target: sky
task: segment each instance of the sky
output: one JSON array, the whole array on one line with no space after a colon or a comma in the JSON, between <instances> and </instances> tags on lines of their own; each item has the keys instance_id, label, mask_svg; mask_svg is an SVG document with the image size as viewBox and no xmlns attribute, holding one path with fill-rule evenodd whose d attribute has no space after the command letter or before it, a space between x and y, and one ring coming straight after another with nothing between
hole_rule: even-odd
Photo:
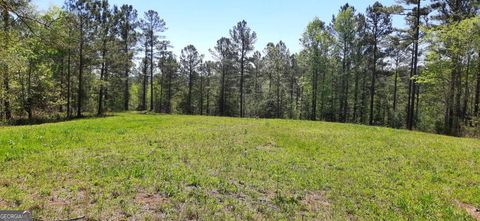
<instances>
[{"instance_id":1,"label":"sky","mask_svg":"<svg viewBox=\"0 0 480 221\"><path fill-rule=\"evenodd\" d=\"M109 0L111 5L132 4L139 13L139 18L143 17L143 13L148 10L154 10L158 12L161 18L165 20L168 29L164 34L172 44L174 53L179 55L182 48L190 44L194 45L200 53L210 57L209 49L213 48L220 37L229 37L229 30L239 21L246 20L250 28L257 33L257 41L255 45L255 50L263 51L267 43L283 40L292 53L299 52L302 48L299 41L308 23L316 17L328 23L332 20L332 16L338 13L341 6L347 3L354 6L358 12L364 13L368 5L374 4L374 0L251 0L138 0L134 1L122 0ZM45 10L54 5L61 6L65 0L33 0L32 2L41 10ZM385 5L393 5L395 0L378 0ZM395 18L393 25L398 26L403 24L402 18Z\"/></svg>"}]
</instances>

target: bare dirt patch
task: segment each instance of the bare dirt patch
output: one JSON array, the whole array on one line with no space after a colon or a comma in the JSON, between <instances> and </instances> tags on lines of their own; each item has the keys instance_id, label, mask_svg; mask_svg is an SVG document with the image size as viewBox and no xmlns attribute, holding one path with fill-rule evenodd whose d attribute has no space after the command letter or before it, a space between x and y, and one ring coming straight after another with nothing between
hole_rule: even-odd
<instances>
[{"instance_id":1,"label":"bare dirt patch","mask_svg":"<svg viewBox=\"0 0 480 221\"><path fill-rule=\"evenodd\" d=\"M0 179L0 187L9 187L11 185L11 181L6 180L4 179Z\"/></svg>"},{"instance_id":2,"label":"bare dirt patch","mask_svg":"<svg viewBox=\"0 0 480 221\"><path fill-rule=\"evenodd\" d=\"M1 199L0 200L0 209L7 208L8 208L7 205L7 203Z\"/></svg>"},{"instance_id":3,"label":"bare dirt patch","mask_svg":"<svg viewBox=\"0 0 480 221\"><path fill-rule=\"evenodd\" d=\"M334 218L333 207L332 203L328 199L326 191L316 191L312 192L307 192L301 201L303 208L299 214L302 220L336 220ZM353 219L349 217L349 220L355 220Z\"/></svg>"},{"instance_id":4,"label":"bare dirt patch","mask_svg":"<svg viewBox=\"0 0 480 221\"><path fill-rule=\"evenodd\" d=\"M139 192L135 197L135 203L140 205L143 209L148 210L154 210L158 209L158 207L169 202L169 198L161 194L157 193L149 193Z\"/></svg>"},{"instance_id":5,"label":"bare dirt patch","mask_svg":"<svg viewBox=\"0 0 480 221\"><path fill-rule=\"evenodd\" d=\"M88 205L89 197L87 191L84 189L80 189L76 192L72 192L64 190L62 191L64 192L56 192L52 193L48 200L47 205L53 207L58 207L70 205Z\"/></svg>"},{"instance_id":6,"label":"bare dirt patch","mask_svg":"<svg viewBox=\"0 0 480 221\"><path fill-rule=\"evenodd\" d=\"M135 195L134 200L135 204L141 209L135 213L131 218L134 220L165 220L164 208L166 204L171 203L168 197L159 193L152 193L140 192Z\"/></svg>"},{"instance_id":7,"label":"bare dirt patch","mask_svg":"<svg viewBox=\"0 0 480 221\"><path fill-rule=\"evenodd\" d=\"M307 193L305 197L302 201L303 204L311 211L315 212L322 211L329 208L331 205L326 196L326 192L325 191L322 191L318 192L313 192Z\"/></svg>"},{"instance_id":8,"label":"bare dirt patch","mask_svg":"<svg viewBox=\"0 0 480 221\"><path fill-rule=\"evenodd\" d=\"M460 207L466 211L471 217L478 221L480 221L480 209L477 208L471 205L464 203L461 202L457 200L455 203Z\"/></svg>"},{"instance_id":9,"label":"bare dirt patch","mask_svg":"<svg viewBox=\"0 0 480 221\"><path fill-rule=\"evenodd\" d=\"M268 152L281 150L277 144L274 140L271 140L266 143L266 144L255 147L256 150L260 151L264 151Z\"/></svg>"},{"instance_id":10,"label":"bare dirt patch","mask_svg":"<svg viewBox=\"0 0 480 221\"><path fill-rule=\"evenodd\" d=\"M39 220L43 220L42 218L46 218L44 220L82 220L88 212L89 204L89 194L87 190L83 188L79 188L78 190L73 190L62 188L58 190L51 193L46 197L35 194L33 198L40 203L32 208L37 209L43 211L44 215L40 215ZM46 215L51 214L53 215Z\"/></svg>"}]
</instances>

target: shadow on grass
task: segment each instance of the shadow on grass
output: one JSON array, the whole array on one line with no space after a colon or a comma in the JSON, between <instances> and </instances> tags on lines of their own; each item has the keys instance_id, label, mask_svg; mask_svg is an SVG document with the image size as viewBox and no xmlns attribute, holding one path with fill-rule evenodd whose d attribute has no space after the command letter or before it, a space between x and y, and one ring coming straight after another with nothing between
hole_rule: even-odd
<instances>
[{"instance_id":1,"label":"shadow on grass","mask_svg":"<svg viewBox=\"0 0 480 221\"><path fill-rule=\"evenodd\" d=\"M3 126L17 126L34 125L38 125L48 123L53 123L71 121L77 120L84 119L103 118L116 116L114 115L116 114L110 113L102 115L86 114L79 117L77 116L68 117L59 115L46 116L42 117L35 117L30 119L21 117L12 119L7 122L2 122L0 125Z\"/></svg>"}]
</instances>

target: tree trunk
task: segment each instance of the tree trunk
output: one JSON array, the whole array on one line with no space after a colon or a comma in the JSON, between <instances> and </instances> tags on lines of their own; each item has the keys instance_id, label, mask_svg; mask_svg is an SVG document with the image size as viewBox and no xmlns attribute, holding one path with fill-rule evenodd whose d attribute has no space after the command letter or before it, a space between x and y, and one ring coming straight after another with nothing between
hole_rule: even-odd
<instances>
[{"instance_id":1,"label":"tree trunk","mask_svg":"<svg viewBox=\"0 0 480 221\"><path fill-rule=\"evenodd\" d=\"M355 69L355 75L354 92L354 102L353 111L352 122L356 123L357 121L358 102L358 94L359 80L359 76L358 69Z\"/></svg>"},{"instance_id":2,"label":"tree trunk","mask_svg":"<svg viewBox=\"0 0 480 221\"><path fill-rule=\"evenodd\" d=\"M469 52L467 59L467 65L466 70L464 90L465 92L463 103L462 116L463 121L464 119L465 124L467 124L468 118L468 100L470 95L470 91L469 87L470 85L469 80L470 70L470 66L471 56Z\"/></svg>"},{"instance_id":3,"label":"tree trunk","mask_svg":"<svg viewBox=\"0 0 480 221\"><path fill-rule=\"evenodd\" d=\"M58 71L59 73L60 78L59 91L61 95L60 95L59 99L63 99L64 94L66 93L65 90L65 57L63 56L57 58L60 60L60 67ZM63 113L64 111L64 106L65 105L62 104L58 105L59 109L58 113Z\"/></svg>"},{"instance_id":4,"label":"tree trunk","mask_svg":"<svg viewBox=\"0 0 480 221\"><path fill-rule=\"evenodd\" d=\"M199 104L200 108L200 115L203 115L203 95L204 91L202 90L204 90L203 85L203 78L204 77L200 76L200 106Z\"/></svg>"},{"instance_id":5,"label":"tree trunk","mask_svg":"<svg viewBox=\"0 0 480 221\"><path fill-rule=\"evenodd\" d=\"M222 64L221 82L221 85L219 110L221 116L225 116L225 104L226 100L225 96L225 77L226 77L224 64Z\"/></svg>"},{"instance_id":6,"label":"tree trunk","mask_svg":"<svg viewBox=\"0 0 480 221\"><path fill-rule=\"evenodd\" d=\"M453 71L452 69L450 80L450 88L448 94L447 104L447 108L445 120L445 132L449 135L458 136L460 132L459 115L461 111L461 101L460 103L461 95L461 82L459 83L460 79L459 74L458 63L459 63L458 59L454 59L455 65Z\"/></svg>"},{"instance_id":7,"label":"tree trunk","mask_svg":"<svg viewBox=\"0 0 480 221\"><path fill-rule=\"evenodd\" d=\"M153 55L154 51L153 50L154 42L153 35L153 31L151 31L150 36L150 91L150 111L153 111L154 109L154 86L153 75L154 66Z\"/></svg>"},{"instance_id":8,"label":"tree trunk","mask_svg":"<svg viewBox=\"0 0 480 221\"><path fill-rule=\"evenodd\" d=\"M128 64L124 64L126 65L124 77L125 78L124 83L124 110L127 111L129 110L129 99L130 95L129 88L129 69ZM129 61L129 59L126 60Z\"/></svg>"},{"instance_id":9,"label":"tree trunk","mask_svg":"<svg viewBox=\"0 0 480 221\"><path fill-rule=\"evenodd\" d=\"M72 115L71 110L71 50L69 47L67 54L68 52L67 59L67 108L66 106L67 112L67 118L71 118Z\"/></svg>"},{"instance_id":10,"label":"tree trunk","mask_svg":"<svg viewBox=\"0 0 480 221\"><path fill-rule=\"evenodd\" d=\"M393 109L394 115L396 114L397 106L397 95L398 79L399 75L398 71L399 65L399 59L397 56L396 62L395 75L394 80L394 84L393 101Z\"/></svg>"},{"instance_id":11,"label":"tree trunk","mask_svg":"<svg viewBox=\"0 0 480 221\"><path fill-rule=\"evenodd\" d=\"M254 81L254 115L256 117L258 117L258 113L259 99L258 80L258 73L259 65L255 63Z\"/></svg>"},{"instance_id":12,"label":"tree trunk","mask_svg":"<svg viewBox=\"0 0 480 221\"><path fill-rule=\"evenodd\" d=\"M410 67L410 72L408 82L408 94L406 111L407 113L407 118L406 120L407 130L409 126L411 121L411 111L410 113L412 98L412 94L413 84L412 77L413 79L414 55L415 51L413 45L412 49Z\"/></svg>"},{"instance_id":13,"label":"tree trunk","mask_svg":"<svg viewBox=\"0 0 480 221\"><path fill-rule=\"evenodd\" d=\"M418 0L417 4L416 11L415 31L413 45L413 62L412 66L411 77L416 77L418 74L418 54L419 48L420 19L421 15L420 14L421 0ZM416 114L415 109L416 87L416 80L412 79L410 79L409 85L411 85L411 88L409 96L409 102L407 117L407 129L412 131L415 124L415 117L416 119L415 112Z\"/></svg>"},{"instance_id":14,"label":"tree trunk","mask_svg":"<svg viewBox=\"0 0 480 221\"><path fill-rule=\"evenodd\" d=\"M280 97L280 76L277 76L277 80L276 95L277 104L276 107L276 117L279 118L280 118L280 110L281 106ZM282 70L278 70L276 71L281 71ZM278 73L280 72L276 72ZM281 74L277 74L279 75Z\"/></svg>"},{"instance_id":15,"label":"tree trunk","mask_svg":"<svg viewBox=\"0 0 480 221\"><path fill-rule=\"evenodd\" d=\"M245 55L244 48L242 48L242 51L240 65L241 72L240 77L240 117L244 117L244 88L243 90L244 84L244 63Z\"/></svg>"},{"instance_id":16,"label":"tree trunk","mask_svg":"<svg viewBox=\"0 0 480 221\"><path fill-rule=\"evenodd\" d=\"M190 62L189 69L189 76L188 89L187 106L187 114L193 114L192 105L192 98L193 80L193 74L192 65Z\"/></svg>"},{"instance_id":17,"label":"tree trunk","mask_svg":"<svg viewBox=\"0 0 480 221\"><path fill-rule=\"evenodd\" d=\"M130 67L129 65L130 61L129 54L128 40L129 36L128 31L129 33L129 25L128 18L126 18L126 27L124 43L125 57L124 66L125 64L124 76L125 80L124 81L124 110L127 111L129 110L129 99L130 95L129 88L129 71Z\"/></svg>"},{"instance_id":18,"label":"tree trunk","mask_svg":"<svg viewBox=\"0 0 480 221\"><path fill-rule=\"evenodd\" d=\"M420 106L419 107L420 101L420 85L417 85L416 90L416 106L415 113L414 118L415 116L413 127L416 127L417 126L417 122L418 122Z\"/></svg>"},{"instance_id":19,"label":"tree trunk","mask_svg":"<svg viewBox=\"0 0 480 221\"><path fill-rule=\"evenodd\" d=\"M341 117L340 118L341 122L346 122L348 119L348 105L349 85L349 75L350 67L348 59L347 61L348 46L346 40L344 40L343 58L342 65L343 78L342 81L342 86L341 91L342 89L342 95L340 101L341 105L340 103L341 110L340 108L341 113Z\"/></svg>"},{"instance_id":20,"label":"tree trunk","mask_svg":"<svg viewBox=\"0 0 480 221\"><path fill-rule=\"evenodd\" d=\"M84 47L84 19L82 14L80 17L80 36L79 57L79 66L78 83L77 112L77 117L82 117L82 110L83 90L83 77L84 57L83 53Z\"/></svg>"},{"instance_id":21,"label":"tree trunk","mask_svg":"<svg viewBox=\"0 0 480 221\"><path fill-rule=\"evenodd\" d=\"M318 77L318 69L317 65L315 61L313 61L314 71L313 69L312 78L312 104L311 120L315 121L317 118L317 95ZM317 57L316 55L315 57Z\"/></svg>"},{"instance_id":22,"label":"tree trunk","mask_svg":"<svg viewBox=\"0 0 480 221\"><path fill-rule=\"evenodd\" d=\"M446 102L445 121L445 133L448 135L452 133L453 123L453 113L454 109L453 104L454 106L455 85L454 80L455 82L455 71L452 71L450 75L450 85L448 93Z\"/></svg>"},{"instance_id":23,"label":"tree trunk","mask_svg":"<svg viewBox=\"0 0 480 221\"><path fill-rule=\"evenodd\" d=\"M8 122L12 117L11 115L10 102L10 92L9 73L9 69L7 64L5 64L3 68L3 72L4 100L4 108L5 118ZM6 7L3 9L3 13L4 34L4 49L6 50L8 49L9 41L9 13L7 8Z\"/></svg>"},{"instance_id":24,"label":"tree trunk","mask_svg":"<svg viewBox=\"0 0 480 221\"><path fill-rule=\"evenodd\" d=\"M480 114L480 50L478 53L478 66L476 78L476 92L475 96L474 111L476 117L480 117L479 112Z\"/></svg>"},{"instance_id":25,"label":"tree trunk","mask_svg":"<svg viewBox=\"0 0 480 221\"><path fill-rule=\"evenodd\" d=\"M338 78L340 78L341 84L339 90L340 91L339 96L339 110L338 108L339 118L340 122L344 122L344 107L345 101L344 103L345 98L346 78L346 53L345 42L343 46L342 65L342 75Z\"/></svg>"},{"instance_id":26,"label":"tree trunk","mask_svg":"<svg viewBox=\"0 0 480 221\"><path fill-rule=\"evenodd\" d=\"M145 51L144 64L142 76L143 77L142 84L141 105L140 103L140 105L139 110L144 111L147 109L146 97L147 95L148 76L148 65L149 61L148 54L148 41L145 41Z\"/></svg>"},{"instance_id":27,"label":"tree trunk","mask_svg":"<svg viewBox=\"0 0 480 221\"><path fill-rule=\"evenodd\" d=\"M320 96L320 111L319 109L320 114L319 119L321 120L325 119L324 112L326 101L326 92L325 94L326 88L325 90L326 84L326 71L325 71L317 76L320 78L320 84L321 86L319 92L321 93ZM318 88L317 89L318 91Z\"/></svg>"},{"instance_id":28,"label":"tree trunk","mask_svg":"<svg viewBox=\"0 0 480 221\"><path fill-rule=\"evenodd\" d=\"M98 102L98 110L97 115L99 116L103 115L104 109L104 105L103 107L104 102L103 97L104 99L104 79L106 72L106 49L106 40L103 41L102 50L102 61L100 73L100 86Z\"/></svg>"},{"instance_id":29,"label":"tree trunk","mask_svg":"<svg viewBox=\"0 0 480 221\"><path fill-rule=\"evenodd\" d=\"M165 84L165 73L162 72L160 76L159 77L159 81L158 85L160 86L160 94L158 98L159 98L156 110L155 111L159 113L165 112L164 111L164 102Z\"/></svg>"},{"instance_id":30,"label":"tree trunk","mask_svg":"<svg viewBox=\"0 0 480 221\"><path fill-rule=\"evenodd\" d=\"M165 112L170 113L171 113L171 107L172 91L172 78L173 72L172 70L168 70L168 83L167 100L167 111Z\"/></svg>"},{"instance_id":31,"label":"tree trunk","mask_svg":"<svg viewBox=\"0 0 480 221\"><path fill-rule=\"evenodd\" d=\"M454 134L451 134L455 136L460 136L461 134L461 125L460 125L462 117L462 108L461 104L462 100L461 101L462 95L462 80L460 62L461 61L457 60L456 81L456 92L457 92L455 96L455 105Z\"/></svg>"},{"instance_id":32,"label":"tree trunk","mask_svg":"<svg viewBox=\"0 0 480 221\"><path fill-rule=\"evenodd\" d=\"M293 119L294 103L294 98L293 100L294 92L295 77L295 73L292 67L292 70L290 82L290 95L289 104L290 108L289 113L289 118L292 119Z\"/></svg>"},{"instance_id":33,"label":"tree trunk","mask_svg":"<svg viewBox=\"0 0 480 221\"><path fill-rule=\"evenodd\" d=\"M32 75L33 65L32 61L29 61L29 66L27 82L27 108L28 118L29 122L31 122L33 117L32 110L32 104L33 100L32 99L32 92L31 81Z\"/></svg>"},{"instance_id":34,"label":"tree trunk","mask_svg":"<svg viewBox=\"0 0 480 221\"><path fill-rule=\"evenodd\" d=\"M375 38L373 57L373 67L371 83L370 90L370 110L369 125L373 125L374 121L374 107L375 89L376 74L377 52L377 41Z\"/></svg>"},{"instance_id":35,"label":"tree trunk","mask_svg":"<svg viewBox=\"0 0 480 221\"><path fill-rule=\"evenodd\" d=\"M360 119L361 123L367 123L366 115L367 99L367 93L368 89L367 80L367 74L365 73L363 73L362 84L361 104L360 111Z\"/></svg>"},{"instance_id":36,"label":"tree trunk","mask_svg":"<svg viewBox=\"0 0 480 221\"><path fill-rule=\"evenodd\" d=\"M209 104L210 104L209 96L210 92L210 77L209 79L210 73L207 77L206 86L207 90L206 91L206 114L207 116L210 115L210 108Z\"/></svg>"},{"instance_id":37,"label":"tree trunk","mask_svg":"<svg viewBox=\"0 0 480 221\"><path fill-rule=\"evenodd\" d=\"M350 89L349 91L350 84L349 80L350 76L350 65L348 62L350 61L347 61L347 67L345 79L345 90L344 103L343 108L344 106L343 115L343 122L347 122L349 117L349 105L348 100Z\"/></svg>"}]
</instances>

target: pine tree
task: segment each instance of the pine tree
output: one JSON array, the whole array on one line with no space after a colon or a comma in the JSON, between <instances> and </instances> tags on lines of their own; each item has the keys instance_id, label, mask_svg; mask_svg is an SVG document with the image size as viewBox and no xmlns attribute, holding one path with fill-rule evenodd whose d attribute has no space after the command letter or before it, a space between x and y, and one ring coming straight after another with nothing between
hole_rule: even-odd
<instances>
[{"instance_id":1,"label":"pine tree","mask_svg":"<svg viewBox=\"0 0 480 221\"><path fill-rule=\"evenodd\" d=\"M236 57L235 55L234 46L229 38L222 37L218 40L214 50L209 50L218 63L219 80L219 90L218 111L220 116L233 116L233 111L230 107L228 98L230 93L229 89L231 83L230 78L233 71L233 63Z\"/></svg>"},{"instance_id":2,"label":"pine tree","mask_svg":"<svg viewBox=\"0 0 480 221\"><path fill-rule=\"evenodd\" d=\"M145 12L144 18L141 23L142 25L143 33L145 40L149 44L145 46L150 49L146 55L148 60L150 80L150 111L154 111L154 80L153 82L154 76L155 63L154 61L155 53L154 49L158 48L164 51L163 47L159 47L161 42L160 40L164 38L164 36L159 36L158 33L163 33L166 29L166 24L164 20L160 18L157 12L152 10L148 10L150 11Z\"/></svg>"},{"instance_id":3,"label":"pine tree","mask_svg":"<svg viewBox=\"0 0 480 221\"><path fill-rule=\"evenodd\" d=\"M120 9L115 13L118 18L118 22L117 26L123 46L122 54L123 68L124 76L123 74L122 80L124 85L123 92L123 110L129 110L130 100L130 83L129 85L130 72L132 65L132 60L134 56L134 51L133 49L136 44L137 40L137 36L136 29L138 25L137 15L137 11L130 5L122 5Z\"/></svg>"},{"instance_id":4,"label":"pine tree","mask_svg":"<svg viewBox=\"0 0 480 221\"><path fill-rule=\"evenodd\" d=\"M372 125L374 124L374 104L375 94L377 75L377 67L379 59L381 59L381 55L379 50L379 46L384 39L393 31L392 26L391 15L387 13L385 8L380 2L376 2L372 6L367 7L367 28L369 36L369 43L371 47L372 59L372 73L370 89L370 107L369 124Z\"/></svg>"},{"instance_id":5,"label":"pine tree","mask_svg":"<svg viewBox=\"0 0 480 221\"><path fill-rule=\"evenodd\" d=\"M355 10L350 5L346 4L341 9L338 15L334 18L333 25L335 31L337 36L337 42L341 50L342 62L341 89L340 102L340 106L339 110L340 114L340 122L346 122L349 118L349 102L348 104L350 86L349 83L350 73L351 69L352 49L355 36Z\"/></svg>"},{"instance_id":6,"label":"pine tree","mask_svg":"<svg viewBox=\"0 0 480 221\"><path fill-rule=\"evenodd\" d=\"M193 98L193 89L195 81L198 75L200 66L202 62L203 56L204 55L200 55L196 48L192 45L188 45L181 51L180 62L182 72L187 75L187 80L188 84L186 101L185 114L194 114L194 108L192 102Z\"/></svg>"},{"instance_id":7,"label":"pine tree","mask_svg":"<svg viewBox=\"0 0 480 221\"><path fill-rule=\"evenodd\" d=\"M247 22L244 20L236 24L230 32L230 35L233 43L235 44L239 59L240 71L240 80L239 84L240 84L239 88L240 92L240 117L244 117L244 87L245 69L246 63L248 59L248 53L254 50L254 44L256 40L256 33L247 26Z\"/></svg>"}]
</instances>

